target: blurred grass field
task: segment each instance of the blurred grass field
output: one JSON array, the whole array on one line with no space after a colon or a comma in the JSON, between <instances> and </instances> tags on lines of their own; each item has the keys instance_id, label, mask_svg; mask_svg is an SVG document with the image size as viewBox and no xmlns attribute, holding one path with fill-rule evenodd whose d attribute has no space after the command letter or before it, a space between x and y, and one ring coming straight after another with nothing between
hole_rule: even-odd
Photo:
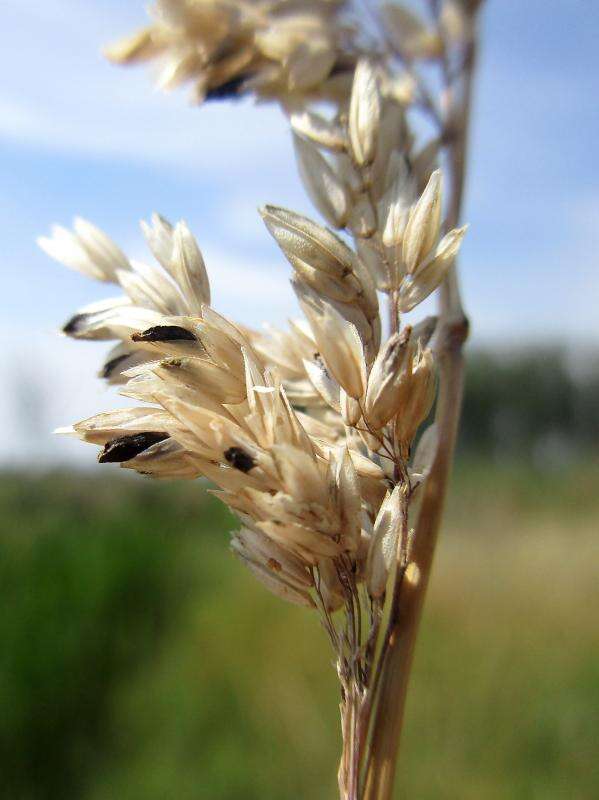
<instances>
[{"instance_id":1,"label":"blurred grass field","mask_svg":"<svg viewBox=\"0 0 599 800\"><path fill-rule=\"evenodd\" d=\"M288 607L266 593L227 552L227 532L233 521L197 484L163 485L114 473L102 478L61 473L35 477L5 473L0 479L0 797L9 800L204 800L323 800L335 797L339 742L336 682L324 634L309 611ZM456 472L415 663L400 768L398 798L463 800L599 798L599 694L598 467L582 464L563 475L468 462Z\"/></svg>"}]
</instances>

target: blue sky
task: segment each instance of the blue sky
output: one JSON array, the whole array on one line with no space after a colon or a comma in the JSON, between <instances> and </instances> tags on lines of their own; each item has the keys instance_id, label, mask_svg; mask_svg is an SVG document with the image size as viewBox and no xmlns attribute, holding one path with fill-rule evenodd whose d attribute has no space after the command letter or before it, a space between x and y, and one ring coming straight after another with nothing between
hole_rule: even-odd
<instances>
[{"instance_id":1,"label":"blue sky","mask_svg":"<svg viewBox=\"0 0 599 800\"><path fill-rule=\"evenodd\" d=\"M45 436L43 431L122 403L92 378L104 347L70 342L55 335L60 323L80 305L107 294L107 290L48 260L34 242L54 222L68 225L77 213L104 228L129 253L140 258L145 252L137 221L156 209L171 219L186 218L201 243L214 286L215 307L254 326L266 318L281 323L296 308L287 281L290 272L263 228L255 208L268 201L312 213L294 172L286 126L276 108L216 105L190 110L184 91L166 95L155 92L146 69L120 70L102 61L100 46L139 26L145 20L143 0L4 0L0 38L0 189L3 295L0 329L2 362L9 387L0 399L0 416L9 434L0 446L0 459L29 458L41 451L46 459L77 457L85 447ZM471 224L462 259L463 284L476 342L509 346L548 338L599 344L598 296L599 206L597 143L599 137L597 40L599 35L599 5L589 0L488 0L483 27L483 46L477 90L465 219ZM20 389L9 388L16 373Z\"/></svg>"}]
</instances>

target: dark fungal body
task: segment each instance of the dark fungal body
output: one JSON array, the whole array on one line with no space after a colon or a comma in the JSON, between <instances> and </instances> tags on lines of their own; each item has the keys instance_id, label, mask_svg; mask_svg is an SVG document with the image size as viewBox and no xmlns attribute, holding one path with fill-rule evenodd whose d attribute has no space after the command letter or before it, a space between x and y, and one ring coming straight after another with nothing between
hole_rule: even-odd
<instances>
[{"instance_id":1,"label":"dark fungal body","mask_svg":"<svg viewBox=\"0 0 599 800\"><path fill-rule=\"evenodd\" d=\"M100 463L112 463L129 461L137 456L153 445L169 438L168 434L164 432L150 431L123 436L112 440L107 443L99 455L98 459Z\"/></svg>"},{"instance_id":2,"label":"dark fungal body","mask_svg":"<svg viewBox=\"0 0 599 800\"><path fill-rule=\"evenodd\" d=\"M107 379L111 377L123 363L125 361L130 357L131 354L125 353L107 361L104 365L100 373L100 377Z\"/></svg>"},{"instance_id":3,"label":"dark fungal body","mask_svg":"<svg viewBox=\"0 0 599 800\"><path fill-rule=\"evenodd\" d=\"M88 315L82 314L76 314L70 318L62 328L62 332L67 335L76 335L80 330L83 327L83 323L87 316Z\"/></svg>"},{"instance_id":4,"label":"dark fungal body","mask_svg":"<svg viewBox=\"0 0 599 800\"><path fill-rule=\"evenodd\" d=\"M188 329L174 325L158 325L147 329L145 331L132 334L131 339L135 342L160 342L183 341L197 341L196 337Z\"/></svg>"},{"instance_id":5,"label":"dark fungal body","mask_svg":"<svg viewBox=\"0 0 599 800\"><path fill-rule=\"evenodd\" d=\"M242 75L233 78L217 86L210 88L206 93L205 100L210 101L214 101L238 98L244 92L244 85L251 75Z\"/></svg>"},{"instance_id":6,"label":"dark fungal body","mask_svg":"<svg viewBox=\"0 0 599 800\"><path fill-rule=\"evenodd\" d=\"M234 468L246 473L247 473L257 465L253 457L242 448L233 446L229 448L224 452L224 456L227 462Z\"/></svg>"}]
</instances>

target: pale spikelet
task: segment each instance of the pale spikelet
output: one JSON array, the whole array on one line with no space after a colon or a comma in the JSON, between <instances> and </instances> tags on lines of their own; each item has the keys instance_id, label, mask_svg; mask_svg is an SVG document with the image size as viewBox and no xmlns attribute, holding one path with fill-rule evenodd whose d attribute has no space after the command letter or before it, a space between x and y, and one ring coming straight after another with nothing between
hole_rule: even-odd
<instances>
[{"instance_id":1,"label":"pale spikelet","mask_svg":"<svg viewBox=\"0 0 599 800\"><path fill-rule=\"evenodd\" d=\"M361 261L365 266L377 289L382 292L389 292L395 282L390 267L390 259L386 259L386 254L381 247L371 239L370 240L358 239L356 242L356 249Z\"/></svg>"},{"instance_id":2,"label":"pale spikelet","mask_svg":"<svg viewBox=\"0 0 599 800\"><path fill-rule=\"evenodd\" d=\"M263 339L252 338L252 344L263 360L285 389L286 396L293 405L311 409L311 413L324 405L325 401L312 380L306 366L316 352L316 346L313 342L309 355L310 359L302 359L301 354L293 362L286 356L290 354L295 357L295 351L277 348L270 341L265 343ZM281 331L282 337L278 344L284 342L285 333ZM287 341L294 338L288 335Z\"/></svg>"},{"instance_id":3,"label":"pale spikelet","mask_svg":"<svg viewBox=\"0 0 599 800\"><path fill-rule=\"evenodd\" d=\"M282 330L267 324L263 325L263 331L254 331L250 333L251 344L264 362L272 366L285 382L300 380L305 377L303 363L304 359L311 359L316 349L315 344L308 326L303 319L295 321L290 321L290 330Z\"/></svg>"},{"instance_id":4,"label":"pale spikelet","mask_svg":"<svg viewBox=\"0 0 599 800\"><path fill-rule=\"evenodd\" d=\"M262 532L245 527L233 535L231 546L233 553L240 558L255 576L261 582L272 592L279 597L294 604L311 608L314 604L309 593L311 582L310 575L300 561L280 547Z\"/></svg>"},{"instance_id":5,"label":"pale spikelet","mask_svg":"<svg viewBox=\"0 0 599 800\"><path fill-rule=\"evenodd\" d=\"M441 223L441 190L442 178L441 173L438 169L432 174L422 195L410 213L403 237L403 259L407 272L413 275L419 266L429 253L438 240Z\"/></svg>"},{"instance_id":6,"label":"pale spikelet","mask_svg":"<svg viewBox=\"0 0 599 800\"><path fill-rule=\"evenodd\" d=\"M348 153L342 152L338 152L333 154L335 166L335 170L340 177L349 188L354 197L358 197L364 190L362 170L355 165Z\"/></svg>"},{"instance_id":7,"label":"pale spikelet","mask_svg":"<svg viewBox=\"0 0 599 800\"><path fill-rule=\"evenodd\" d=\"M358 546L360 534L361 498L358 475L348 449L344 448L341 455L337 457L335 472L335 487L340 516L341 526L345 546L348 551L354 551Z\"/></svg>"},{"instance_id":8,"label":"pale spikelet","mask_svg":"<svg viewBox=\"0 0 599 800\"><path fill-rule=\"evenodd\" d=\"M261 212L267 227L302 281L319 294L335 302L344 304L348 307L345 316L355 324L363 335L365 341L377 340L380 333L378 317L378 300L372 279L353 251L333 232L294 212L272 206L266 206ZM360 315L365 319L361 323Z\"/></svg>"},{"instance_id":9,"label":"pale spikelet","mask_svg":"<svg viewBox=\"0 0 599 800\"><path fill-rule=\"evenodd\" d=\"M132 458L121 463L122 468L134 470L144 475L159 479L178 479L193 480L202 476L202 472L197 463L197 459L172 437L152 444Z\"/></svg>"},{"instance_id":10,"label":"pale spikelet","mask_svg":"<svg viewBox=\"0 0 599 800\"><path fill-rule=\"evenodd\" d=\"M111 61L118 63L133 63L140 62L151 59L160 53L162 48L161 44L157 41L150 28L145 28L121 40L113 45L104 48L104 55Z\"/></svg>"},{"instance_id":11,"label":"pale spikelet","mask_svg":"<svg viewBox=\"0 0 599 800\"><path fill-rule=\"evenodd\" d=\"M98 377L106 380L109 384L116 385L123 383L126 379L123 375L123 372L138 365L147 359L147 354L142 350L135 349L127 343L120 343L111 349L107 355L101 368L98 373Z\"/></svg>"},{"instance_id":12,"label":"pale spikelet","mask_svg":"<svg viewBox=\"0 0 599 800\"><path fill-rule=\"evenodd\" d=\"M474 34L474 28L472 16L467 9L466 4L457 0L444 0L441 11L440 20L440 26L446 39L452 43L460 45L471 40Z\"/></svg>"},{"instance_id":13,"label":"pale spikelet","mask_svg":"<svg viewBox=\"0 0 599 800\"><path fill-rule=\"evenodd\" d=\"M308 434L317 454L327 459L331 448L342 444L346 439L345 431L338 412L325 408L310 409L310 413L296 411L296 416L304 431Z\"/></svg>"},{"instance_id":14,"label":"pale spikelet","mask_svg":"<svg viewBox=\"0 0 599 800\"><path fill-rule=\"evenodd\" d=\"M385 97L382 102L381 115L376 148L376 155L370 171L373 198L377 201L393 182L395 177L395 164L400 156L402 161L411 147L411 139L406 119L405 110L403 106L389 97Z\"/></svg>"},{"instance_id":15,"label":"pale spikelet","mask_svg":"<svg viewBox=\"0 0 599 800\"><path fill-rule=\"evenodd\" d=\"M380 202L381 209L387 209L382 238L383 244L388 248L396 247L402 243L410 214L412 204L415 198L415 190L414 181L406 160L403 156L397 156L395 176L387 191Z\"/></svg>"},{"instance_id":16,"label":"pale spikelet","mask_svg":"<svg viewBox=\"0 0 599 800\"><path fill-rule=\"evenodd\" d=\"M201 314L202 305L209 301L209 284L200 251L184 222L174 228L166 221L154 214L151 226L143 225L146 237L161 266L151 267L135 260L130 261L108 236L90 223L80 219L75 220L73 233L55 226L52 239L42 237L39 241L41 247L54 258L97 279L118 283L125 292L125 296L88 305L82 309L64 325L63 332L76 338L95 339L121 339L128 342L132 334L160 324L162 315L176 315ZM130 344L127 351L132 353L137 348Z\"/></svg>"},{"instance_id":17,"label":"pale spikelet","mask_svg":"<svg viewBox=\"0 0 599 800\"><path fill-rule=\"evenodd\" d=\"M376 211L373 203L370 197L362 192L353 202L349 216L347 227L351 230L353 235L361 239L367 239L374 235L377 229Z\"/></svg>"},{"instance_id":18,"label":"pale spikelet","mask_svg":"<svg viewBox=\"0 0 599 800\"><path fill-rule=\"evenodd\" d=\"M334 558L340 556L343 550L342 546L324 531L311 527L315 524L310 519L313 510L308 506L297 505L288 495L278 494L271 498L263 495L264 503L261 510L266 519L256 523L257 527L278 543L285 547L308 564L314 566L323 558ZM288 507L293 505L296 513L285 513ZM294 517L305 520L308 524L292 521ZM281 520L279 516L281 512L290 519L286 521Z\"/></svg>"},{"instance_id":19,"label":"pale spikelet","mask_svg":"<svg viewBox=\"0 0 599 800\"><path fill-rule=\"evenodd\" d=\"M452 230L443 238L436 248L418 267L414 274L406 276L401 285L399 297L399 311L408 312L425 299L438 287L455 259L468 226L464 226L461 228Z\"/></svg>"},{"instance_id":20,"label":"pale spikelet","mask_svg":"<svg viewBox=\"0 0 599 800\"><path fill-rule=\"evenodd\" d=\"M75 424L70 430L61 430L60 433L72 433L87 442L104 445L111 440L133 432L143 432L149 430L168 433L169 416L161 409L146 406L101 413Z\"/></svg>"},{"instance_id":21,"label":"pale spikelet","mask_svg":"<svg viewBox=\"0 0 599 800\"><path fill-rule=\"evenodd\" d=\"M164 380L174 381L192 389L201 389L207 394L223 404L233 404L241 402L246 398L246 392L245 383L236 375L226 368L205 359L195 358L173 358L159 362L154 369L155 373Z\"/></svg>"},{"instance_id":22,"label":"pale spikelet","mask_svg":"<svg viewBox=\"0 0 599 800\"><path fill-rule=\"evenodd\" d=\"M291 125L295 134L310 141L319 146L335 152L346 152L348 143L344 129L338 123L330 121L318 114L305 109L300 112L292 113L290 119Z\"/></svg>"},{"instance_id":23,"label":"pale spikelet","mask_svg":"<svg viewBox=\"0 0 599 800\"><path fill-rule=\"evenodd\" d=\"M303 364L306 372L312 384L325 403L338 412L341 412L340 403L340 388L338 383L332 378L325 365L321 356L312 360L304 359Z\"/></svg>"},{"instance_id":24,"label":"pale spikelet","mask_svg":"<svg viewBox=\"0 0 599 800\"><path fill-rule=\"evenodd\" d=\"M276 445L270 448L281 483L285 488L288 494L303 503L313 503L318 504L324 508L328 503L328 489L321 470L316 460L312 454L293 448L288 445Z\"/></svg>"},{"instance_id":25,"label":"pale spikelet","mask_svg":"<svg viewBox=\"0 0 599 800\"><path fill-rule=\"evenodd\" d=\"M159 324L163 317L160 313L151 309L132 306L127 299L120 298L90 304L81 309L65 323L62 329L63 333L74 338L92 340L112 340L116 339L127 340L135 331Z\"/></svg>"},{"instance_id":26,"label":"pale spikelet","mask_svg":"<svg viewBox=\"0 0 599 800\"><path fill-rule=\"evenodd\" d=\"M376 73L372 64L367 59L362 59L356 67L349 109L349 138L353 157L356 163L362 167L369 164L374 160L376 153L376 147L381 111L381 101Z\"/></svg>"},{"instance_id":27,"label":"pale spikelet","mask_svg":"<svg viewBox=\"0 0 599 800\"><path fill-rule=\"evenodd\" d=\"M400 390L402 382L406 380L409 374L407 363L411 355L410 340L411 330L408 326L399 334L392 335L381 349L374 363L369 376L364 408L364 415L369 424L375 429L380 429L399 411Z\"/></svg>"},{"instance_id":28,"label":"pale spikelet","mask_svg":"<svg viewBox=\"0 0 599 800\"><path fill-rule=\"evenodd\" d=\"M437 330L438 324L438 316L428 316L412 327L412 334L411 338L412 342L416 348L420 347L423 351L427 347L432 340Z\"/></svg>"},{"instance_id":29,"label":"pale spikelet","mask_svg":"<svg viewBox=\"0 0 599 800\"><path fill-rule=\"evenodd\" d=\"M132 262L130 271L118 270L116 277L118 282L133 306L155 310L162 315L173 314L181 311L182 298L177 292L176 287L169 283L163 275L152 276L150 269L146 272L145 266L137 262Z\"/></svg>"},{"instance_id":30,"label":"pale spikelet","mask_svg":"<svg viewBox=\"0 0 599 800\"><path fill-rule=\"evenodd\" d=\"M404 451L408 451L411 443L420 425L428 416L435 398L436 386L436 378L432 351L428 349L423 351L419 349L414 357L410 370L400 388L400 409L397 415L395 426L396 436Z\"/></svg>"},{"instance_id":31,"label":"pale spikelet","mask_svg":"<svg viewBox=\"0 0 599 800\"><path fill-rule=\"evenodd\" d=\"M202 306L202 320L197 322L197 327L201 343L212 360L225 366L240 376L243 372L245 363L242 352L242 347L248 351L252 350L249 337L235 324L208 306Z\"/></svg>"},{"instance_id":32,"label":"pale spikelet","mask_svg":"<svg viewBox=\"0 0 599 800\"><path fill-rule=\"evenodd\" d=\"M361 398L365 390L366 380L366 368L362 341L355 326L339 314L334 307L300 284L296 284L295 288L301 305L310 324L318 347L328 370L350 397L357 399Z\"/></svg>"},{"instance_id":33,"label":"pale spikelet","mask_svg":"<svg viewBox=\"0 0 599 800\"><path fill-rule=\"evenodd\" d=\"M428 477L437 452L439 438L437 424L432 424L423 432L418 443L410 471L410 477L412 488L414 488L423 482Z\"/></svg>"},{"instance_id":34,"label":"pale spikelet","mask_svg":"<svg viewBox=\"0 0 599 800\"><path fill-rule=\"evenodd\" d=\"M344 389L340 389L340 408L341 416L345 425L351 427L356 426L362 416L362 411L359 401L348 395Z\"/></svg>"},{"instance_id":35,"label":"pale spikelet","mask_svg":"<svg viewBox=\"0 0 599 800\"><path fill-rule=\"evenodd\" d=\"M171 223L163 217L156 213L152 213L150 223L143 220L139 223L147 243L152 253L157 260L168 273L171 270L174 246L173 235L174 229Z\"/></svg>"},{"instance_id":36,"label":"pale spikelet","mask_svg":"<svg viewBox=\"0 0 599 800\"><path fill-rule=\"evenodd\" d=\"M442 41L437 33L429 29L415 13L407 8L394 2L386 2L383 6L382 11L383 17L386 24L388 33L398 51L405 59L424 58L434 58L440 55L442 51Z\"/></svg>"},{"instance_id":37,"label":"pale spikelet","mask_svg":"<svg viewBox=\"0 0 599 800\"><path fill-rule=\"evenodd\" d=\"M383 440L365 427L365 425L359 424L357 428L360 438L367 449L368 452L374 454L378 453L381 449L383 445Z\"/></svg>"},{"instance_id":38,"label":"pale spikelet","mask_svg":"<svg viewBox=\"0 0 599 800\"><path fill-rule=\"evenodd\" d=\"M409 312L439 286L455 258L467 227L452 230L440 241L442 205L441 190L441 174L439 169L432 173L422 194L416 203L409 207L414 191L414 173L405 171L396 175L396 182L380 203L388 202L388 214L382 236L382 241L393 267L392 272L387 271L389 286L394 288L399 287L398 309L402 312Z\"/></svg>"},{"instance_id":39,"label":"pale spikelet","mask_svg":"<svg viewBox=\"0 0 599 800\"><path fill-rule=\"evenodd\" d=\"M273 21L268 29L257 33L255 40L261 53L272 60L281 64L287 87L292 92L301 92L322 84L331 72L337 59L331 36L327 32L325 21L316 14L299 14Z\"/></svg>"},{"instance_id":40,"label":"pale spikelet","mask_svg":"<svg viewBox=\"0 0 599 800\"><path fill-rule=\"evenodd\" d=\"M299 173L307 193L315 206L326 220L335 228L344 228L346 224L350 205L350 200L348 190L333 171L329 164L316 147L298 136L294 136L294 146Z\"/></svg>"},{"instance_id":41,"label":"pale spikelet","mask_svg":"<svg viewBox=\"0 0 599 800\"><path fill-rule=\"evenodd\" d=\"M247 526L234 533L231 543L231 548L269 589L284 599L311 608L313 604L309 591L313 585L312 576L302 561L277 544L260 530Z\"/></svg>"},{"instance_id":42,"label":"pale spikelet","mask_svg":"<svg viewBox=\"0 0 599 800\"><path fill-rule=\"evenodd\" d=\"M355 256L343 241L332 232L303 216L289 210L272 206L266 206L260 211L268 229L275 239L294 268L299 269L306 265L340 282L354 274Z\"/></svg>"},{"instance_id":43,"label":"pale spikelet","mask_svg":"<svg viewBox=\"0 0 599 800\"><path fill-rule=\"evenodd\" d=\"M87 221L77 217L74 222L74 233L59 226L52 227L52 237L39 237L38 242L39 246L52 258L59 262L88 276L102 281L116 282L117 270L128 270L130 266L129 261L117 245L101 230Z\"/></svg>"},{"instance_id":44,"label":"pale spikelet","mask_svg":"<svg viewBox=\"0 0 599 800\"><path fill-rule=\"evenodd\" d=\"M174 279L188 301L191 313L201 314L202 305L210 305L210 288L203 257L195 239L184 221L180 221L175 228L173 238L174 245L171 271Z\"/></svg>"},{"instance_id":45,"label":"pale spikelet","mask_svg":"<svg viewBox=\"0 0 599 800\"><path fill-rule=\"evenodd\" d=\"M276 544L257 529L245 526L234 534L234 540L241 544L247 556L251 556L253 560L260 561L271 570L277 573L289 583L300 589L310 589L313 585L313 578L303 562L293 556L287 551Z\"/></svg>"},{"instance_id":46,"label":"pale spikelet","mask_svg":"<svg viewBox=\"0 0 599 800\"><path fill-rule=\"evenodd\" d=\"M159 0L151 10L152 26L104 50L107 57L115 63L136 63L153 59L160 64L158 86L168 90L184 83L192 83L194 99L198 102L239 96L252 91L260 97L287 99L303 93L327 95L327 83L333 71L351 73L354 60L349 36L351 31L343 26L339 18L340 4L319 0L307 6L261 0L249 4L227 0Z\"/></svg>"},{"instance_id":47,"label":"pale spikelet","mask_svg":"<svg viewBox=\"0 0 599 800\"><path fill-rule=\"evenodd\" d=\"M378 511L371 539L366 566L366 582L369 594L374 598L380 598L385 592L390 569L397 560L398 554L398 543L401 515L401 504L406 501L402 496L403 488L398 484L385 498Z\"/></svg>"},{"instance_id":48,"label":"pale spikelet","mask_svg":"<svg viewBox=\"0 0 599 800\"><path fill-rule=\"evenodd\" d=\"M317 563L318 577L318 591L327 612L331 613L337 611L343 606L345 599L345 595L342 584L339 579L339 574L334 562L330 559L323 559Z\"/></svg>"},{"instance_id":49,"label":"pale spikelet","mask_svg":"<svg viewBox=\"0 0 599 800\"><path fill-rule=\"evenodd\" d=\"M207 275L200 249L185 222L181 221L174 227L166 220L153 214L151 226L142 221L142 229L151 250L158 261L177 287L180 298L178 308L189 314L200 315L202 306L210 303L210 289ZM154 274L154 282L161 277L160 271L146 268L146 280Z\"/></svg>"}]
</instances>

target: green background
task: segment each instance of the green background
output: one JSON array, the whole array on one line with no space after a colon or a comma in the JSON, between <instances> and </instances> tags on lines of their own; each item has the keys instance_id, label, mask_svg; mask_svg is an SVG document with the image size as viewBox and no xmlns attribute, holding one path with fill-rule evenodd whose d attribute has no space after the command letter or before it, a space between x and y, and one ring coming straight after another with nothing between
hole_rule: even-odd
<instances>
[{"instance_id":1,"label":"green background","mask_svg":"<svg viewBox=\"0 0 599 800\"><path fill-rule=\"evenodd\" d=\"M286 605L266 592L226 550L231 517L198 483L160 484L111 470L103 477L55 473L37 477L5 473L1 479L0 592L0 796L9 800L109 800L334 798L339 745L338 696L328 643L313 613ZM599 468L584 462L564 473L462 459L458 464L415 663L399 775L398 798L460 798L593 798L599 796L596 744L599 739L599 585L596 578Z\"/></svg>"}]
</instances>

